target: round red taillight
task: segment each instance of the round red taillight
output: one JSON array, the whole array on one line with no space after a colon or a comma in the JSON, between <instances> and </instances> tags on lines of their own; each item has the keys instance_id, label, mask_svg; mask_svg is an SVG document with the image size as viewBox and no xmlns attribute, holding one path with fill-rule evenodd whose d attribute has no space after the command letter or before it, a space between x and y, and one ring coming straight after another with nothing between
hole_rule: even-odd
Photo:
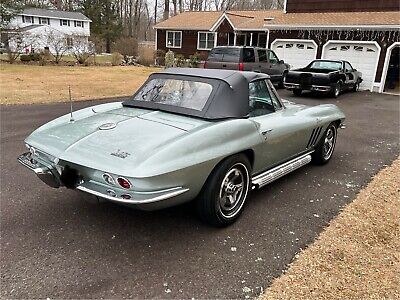
<instances>
[{"instance_id":1,"label":"round red taillight","mask_svg":"<svg viewBox=\"0 0 400 300\"><path fill-rule=\"evenodd\" d=\"M117 180L118 184L122 187L126 189L130 189L131 188L131 184L130 181L122 177L118 177Z\"/></svg>"}]
</instances>

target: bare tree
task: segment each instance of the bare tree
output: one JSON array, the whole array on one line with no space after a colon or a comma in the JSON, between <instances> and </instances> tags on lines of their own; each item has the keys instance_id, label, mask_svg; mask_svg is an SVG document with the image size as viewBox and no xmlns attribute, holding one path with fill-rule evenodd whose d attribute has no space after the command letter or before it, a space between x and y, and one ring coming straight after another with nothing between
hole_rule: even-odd
<instances>
[{"instance_id":1,"label":"bare tree","mask_svg":"<svg viewBox=\"0 0 400 300\"><path fill-rule=\"evenodd\" d=\"M24 33L18 28L10 30L9 29L6 33L2 32L6 37L6 43L7 47L6 47L8 58L8 60L11 64L15 62L18 58L25 50L29 48L36 42L37 36L29 33Z\"/></svg>"},{"instance_id":2,"label":"bare tree","mask_svg":"<svg viewBox=\"0 0 400 300\"><path fill-rule=\"evenodd\" d=\"M79 64L85 64L85 63L89 58L91 56L95 53L95 51L93 43L89 42L88 43L87 37L72 35L71 38L72 38L72 42L71 51L76 60Z\"/></svg>"},{"instance_id":3,"label":"bare tree","mask_svg":"<svg viewBox=\"0 0 400 300\"><path fill-rule=\"evenodd\" d=\"M46 44L49 48L51 53L55 60L56 64L59 64L64 55L68 52L69 48L68 46L67 39L73 39L70 37L66 37L62 35L56 34L53 32L51 32L47 34L46 40Z\"/></svg>"}]
</instances>

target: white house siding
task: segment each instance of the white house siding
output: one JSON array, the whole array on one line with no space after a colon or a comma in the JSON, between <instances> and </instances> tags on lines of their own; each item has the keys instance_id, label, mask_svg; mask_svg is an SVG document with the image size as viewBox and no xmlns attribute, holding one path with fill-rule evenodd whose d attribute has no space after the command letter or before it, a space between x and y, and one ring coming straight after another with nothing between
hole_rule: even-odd
<instances>
[{"instance_id":1,"label":"white house siding","mask_svg":"<svg viewBox=\"0 0 400 300\"><path fill-rule=\"evenodd\" d=\"M89 46L88 38L90 35L90 20L86 19L66 17L56 17L45 14L46 10L41 10L44 11L43 15L34 15L27 13L22 13L10 21L9 27L10 29L21 30L24 44L32 45L26 48L29 52L31 49L40 50L46 47L53 53L55 52L51 44L48 44L48 36L52 35L59 38L73 37L85 40ZM16 40L11 38L9 41L9 45L11 49L16 49ZM44 24L40 24L40 18L45 18L49 19L50 23L49 25ZM29 17L33 17L33 23L24 22L23 16ZM69 20L69 25L60 25L60 20ZM83 27L75 26L75 21L83 22ZM51 13L55 11L48 11ZM68 53L72 51L67 51Z\"/></svg>"},{"instance_id":2,"label":"white house siding","mask_svg":"<svg viewBox=\"0 0 400 300\"><path fill-rule=\"evenodd\" d=\"M78 20L76 21L82 21L85 27L74 27L74 19L66 19L70 21L70 26L60 26L60 19L45 17L47 16L42 16L50 19L50 27L53 28L66 35L91 36L90 35L90 22L86 21ZM40 25L39 21L39 17L34 16L34 23L24 23L23 20L22 15L19 15L11 21L9 28L21 28L32 25Z\"/></svg>"}]
</instances>

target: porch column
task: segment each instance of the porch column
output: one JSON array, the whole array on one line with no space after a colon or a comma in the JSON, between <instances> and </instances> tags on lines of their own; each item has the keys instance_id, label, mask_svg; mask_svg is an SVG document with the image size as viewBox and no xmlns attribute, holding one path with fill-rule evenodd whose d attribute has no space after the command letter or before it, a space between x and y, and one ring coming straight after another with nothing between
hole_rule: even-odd
<instances>
[{"instance_id":1,"label":"porch column","mask_svg":"<svg viewBox=\"0 0 400 300\"><path fill-rule=\"evenodd\" d=\"M251 32L250 35L250 46L253 46L253 32Z\"/></svg>"},{"instance_id":2,"label":"porch column","mask_svg":"<svg viewBox=\"0 0 400 300\"><path fill-rule=\"evenodd\" d=\"M234 46L236 46L237 42L237 33L235 30L234 35Z\"/></svg>"}]
</instances>

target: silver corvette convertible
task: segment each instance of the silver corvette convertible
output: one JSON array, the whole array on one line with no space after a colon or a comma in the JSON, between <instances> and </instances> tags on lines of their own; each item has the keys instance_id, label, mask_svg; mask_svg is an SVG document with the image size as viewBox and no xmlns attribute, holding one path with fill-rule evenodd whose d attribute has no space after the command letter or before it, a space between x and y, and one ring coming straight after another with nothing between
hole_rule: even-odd
<instances>
[{"instance_id":1,"label":"silver corvette convertible","mask_svg":"<svg viewBox=\"0 0 400 300\"><path fill-rule=\"evenodd\" d=\"M250 190L261 187L309 163L324 164L331 159L335 146L338 129L346 117L335 105L326 104L310 107L281 100L267 76L259 73L219 70L173 68L152 74L141 88L128 101L108 103L86 108L50 121L33 132L25 141L28 151L17 158L19 162L35 173L44 182L54 188L64 187L74 189L115 202L147 210L163 208L194 200L200 218L213 225L224 226L234 222L242 212Z\"/></svg>"}]
</instances>

